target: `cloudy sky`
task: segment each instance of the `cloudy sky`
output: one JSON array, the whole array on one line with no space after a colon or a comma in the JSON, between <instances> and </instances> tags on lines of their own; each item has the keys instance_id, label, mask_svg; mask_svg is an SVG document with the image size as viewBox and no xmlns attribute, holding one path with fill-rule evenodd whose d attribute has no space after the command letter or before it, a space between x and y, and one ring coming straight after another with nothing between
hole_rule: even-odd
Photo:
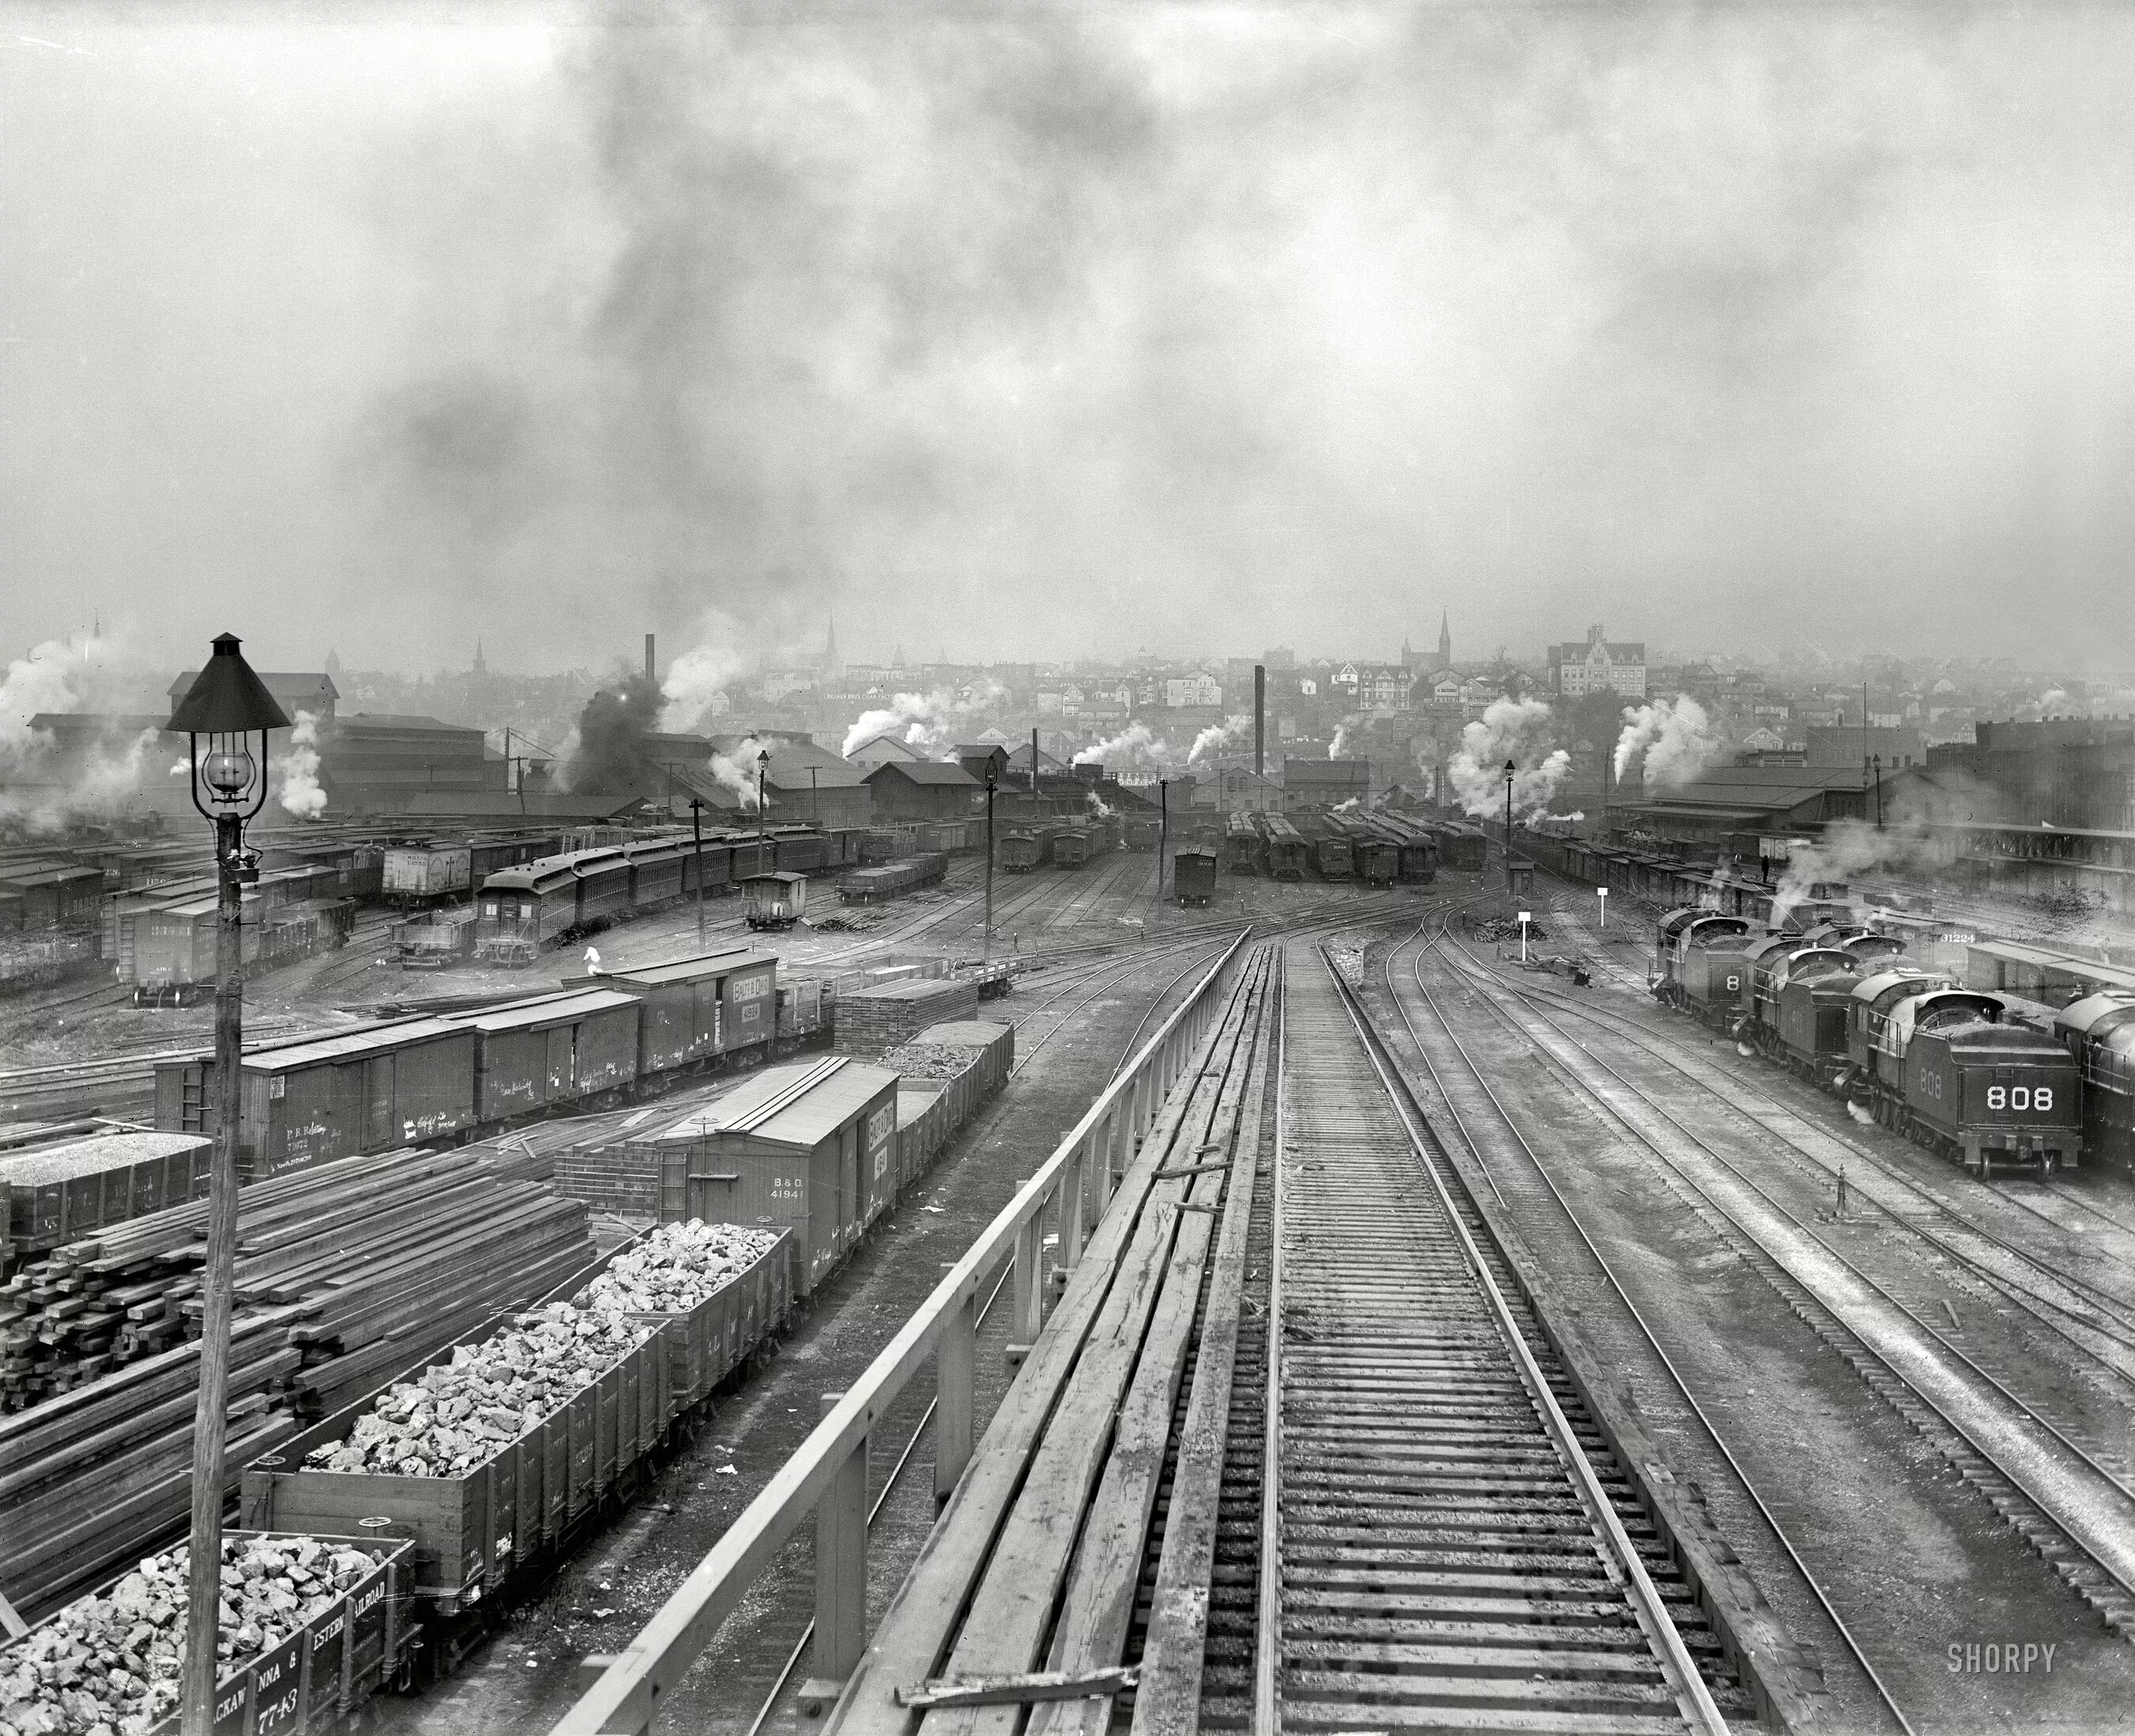
<instances>
[{"instance_id":1,"label":"cloudy sky","mask_svg":"<svg viewBox=\"0 0 2135 1736\"><path fill-rule=\"evenodd\" d=\"M528 670L608 661L653 628L678 652L716 607L762 651L816 640L831 607L845 655L1029 657L1135 649L1357 650L1434 636L1444 607L1464 652L1579 636L1586 622L1688 651L1847 646L2135 665L2135 7L1532 6L633 6L58 7L0 4L0 651L103 621L180 646L230 626L269 664L462 667L479 633L493 662Z\"/></svg>"}]
</instances>

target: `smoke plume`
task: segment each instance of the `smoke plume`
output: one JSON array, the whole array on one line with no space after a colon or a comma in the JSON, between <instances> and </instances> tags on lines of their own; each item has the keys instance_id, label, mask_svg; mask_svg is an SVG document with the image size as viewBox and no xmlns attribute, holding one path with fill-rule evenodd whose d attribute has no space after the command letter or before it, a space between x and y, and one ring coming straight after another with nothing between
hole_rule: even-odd
<instances>
[{"instance_id":1,"label":"smoke plume","mask_svg":"<svg viewBox=\"0 0 2135 1736\"><path fill-rule=\"evenodd\" d=\"M1344 718L1338 727L1336 733L1329 746L1329 760L1343 758L1348 751L1348 731L1363 720L1359 716L1353 714Z\"/></svg>"},{"instance_id":2,"label":"smoke plume","mask_svg":"<svg viewBox=\"0 0 2135 1736\"><path fill-rule=\"evenodd\" d=\"M1099 764L1118 775L1164 775L1173 769L1174 757L1169 744L1144 723L1135 722L1114 737L1082 750L1074 756L1073 764Z\"/></svg>"},{"instance_id":3,"label":"smoke plume","mask_svg":"<svg viewBox=\"0 0 2135 1736\"><path fill-rule=\"evenodd\" d=\"M317 778L321 757L317 751L317 717L312 713L300 709L296 713L287 748L274 762L282 778L278 800L283 810L301 819L314 818L322 812L327 805L327 796Z\"/></svg>"},{"instance_id":4,"label":"smoke plume","mask_svg":"<svg viewBox=\"0 0 2135 1736\"><path fill-rule=\"evenodd\" d=\"M621 793L633 788L644 774L646 737L653 732L663 709L661 691L640 671L623 675L617 689L598 691L582 709L574 742L561 773L561 787L577 792Z\"/></svg>"},{"instance_id":5,"label":"smoke plume","mask_svg":"<svg viewBox=\"0 0 2135 1736\"><path fill-rule=\"evenodd\" d=\"M664 733L685 733L695 728L708 715L717 715L726 709L726 689L751 667L753 660L742 648L743 635L738 624L721 609L706 609L698 624L695 644L671 664L661 688L663 704L658 727Z\"/></svg>"},{"instance_id":6,"label":"smoke plume","mask_svg":"<svg viewBox=\"0 0 2135 1736\"><path fill-rule=\"evenodd\" d=\"M1819 839L1790 844L1784 870L1774 890L1771 921L1776 927L1794 907L1808 897L1813 883L1828 882L1850 883L1858 876L1874 872L1931 877L1949 868L1958 849L1953 836L1935 832L1920 822L1903 819L1880 828L1861 820L1842 820L1830 823Z\"/></svg>"},{"instance_id":7,"label":"smoke plume","mask_svg":"<svg viewBox=\"0 0 2135 1736\"><path fill-rule=\"evenodd\" d=\"M1644 781L1648 788L1678 788L1690 782L1725 754L1726 743L1696 699L1687 696L1623 709L1624 725L1613 755L1613 777L1620 782L1634 757L1644 754Z\"/></svg>"},{"instance_id":8,"label":"smoke plume","mask_svg":"<svg viewBox=\"0 0 2135 1736\"><path fill-rule=\"evenodd\" d=\"M1568 752L1552 743L1554 719L1547 702L1506 697L1492 701L1481 718L1467 723L1448 766L1448 778L1464 810L1471 816L1494 817L1503 813L1503 765L1508 760L1515 763L1512 802L1515 818L1547 812L1558 787L1571 767Z\"/></svg>"},{"instance_id":9,"label":"smoke plume","mask_svg":"<svg viewBox=\"0 0 2135 1736\"><path fill-rule=\"evenodd\" d=\"M123 639L92 635L78 642L47 641L9 664L0 684L0 816L38 832L58 831L79 820L111 819L140 787L146 758L162 732L155 727L128 731L109 718L76 758L61 752L52 732L31 727L37 715L76 715L136 708L140 689L152 683L152 665Z\"/></svg>"},{"instance_id":10,"label":"smoke plume","mask_svg":"<svg viewBox=\"0 0 2135 1736\"><path fill-rule=\"evenodd\" d=\"M1242 740L1251 733L1251 720L1250 714L1240 713L1227 717L1222 723L1205 728L1197 735L1187 755L1187 764L1191 765L1222 747Z\"/></svg>"},{"instance_id":11,"label":"smoke plume","mask_svg":"<svg viewBox=\"0 0 2135 1736\"><path fill-rule=\"evenodd\" d=\"M777 744L751 735L743 738L728 752L715 752L709 763L714 776L720 785L735 793L745 810L755 810L758 805L758 780L759 756L767 751L777 752Z\"/></svg>"},{"instance_id":12,"label":"smoke plume","mask_svg":"<svg viewBox=\"0 0 2135 1736\"><path fill-rule=\"evenodd\" d=\"M989 679L975 685L966 696L943 688L925 694L903 692L896 694L888 707L865 710L847 731L840 753L847 757L867 742L885 733L894 734L907 743L934 753L942 753L955 745L958 730L974 718L1000 703L1008 689Z\"/></svg>"}]
</instances>

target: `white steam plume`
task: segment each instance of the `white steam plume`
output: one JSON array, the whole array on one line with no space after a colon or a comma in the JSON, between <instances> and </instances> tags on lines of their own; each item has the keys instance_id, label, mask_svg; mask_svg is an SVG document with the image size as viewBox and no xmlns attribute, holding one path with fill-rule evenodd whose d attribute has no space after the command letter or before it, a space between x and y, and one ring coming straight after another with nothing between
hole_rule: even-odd
<instances>
[{"instance_id":1,"label":"white steam plume","mask_svg":"<svg viewBox=\"0 0 2135 1736\"><path fill-rule=\"evenodd\" d=\"M767 751L776 752L776 745L751 735L743 739L730 753L714 753L709 766L717 782L736 793L744 810L758 808L758 776L759 755Z\"/></svg>"},{"instance_id":2,"label":"white steam plume","mask_svg":"<svg viewBox=\"0 0 2135 1736\"><path fill-rule=\"evenodd\" d=\"M122 736L112 731L90 742L78 763L55 763L57 744L52 732L31 727L38 713L75 715L116 709L128 703L152 675L152 666L123 640L92 635L76 643L49 640L8 665L0 684L0 782L32 786L0 795L0 816L39 831L61 830L77 819L109 817L140 787L146 756L162 732L150 727Z\"/></svg>"},{"instance_id":3,"label":"white steam plume","mask_svg":"<svg viewBox=\"0 0 2135 1736\"><path fill-rule=\"evenodd\" d=\"M1348 737L1350 728L1362 721L1361 716L1353 714L1342 719L1329 747L1328 757L1331 760L1343 758L1348 750Z\"/></svg>"},{"instance_id":4,"label":"white steam plume","mask_svg":"<svg viewBox=\"0 0 2135 1736\"><path fill-rule=\"evenodd\" d=\"M672 663L663 683L660 729L666 733L685 733L709 714L717 715L727 710L726 689L749 669L751 660L740 648L741 632L738 624L724 612L714 608L705 610L698 625L698 642Z\"/></svg>"},{"instance_id":5,"label":"white steam plume","mask_svg":"<svg viewBox=\"0 0 2135 1736\"><path fill-rule=\"evenodd\" d=\"M1726 749L1726 743L1696 699L1683 697L1623 709L1624 725L1613 754L1613 776L1620 781L1635 757L1644 752L1644 782L1649 787L1675 788L1688 783L1719 759Z\"/></svg>"},{"instance_id":6,"label":"white steam plume","mask_svg":"<svg viewBox=\"0 0 2135 1736\"><path fill-rule=\"evenodd\" d=\"M1810 897L1813 884L1828 882L1849 883L1859 875L1873 871L1930 876L1949 866L1957 849L1920 820L1893 816L1892 823L1880 828L1861 820L1840 820L1829 824L1820 839L1789 845L1785 867L1774 891L1771 921L1776 927L1794 907Z\"/></svg>"},{"instance_id":7,"label":"white steam plume","mask_svg":"<svg viewBox=\"0 0 2135 1736\"><path fill-rule=\"evenodd\" d=\"M320 759L317 749L317 717L312 712L298 710L286 751L272 762L282 778L278 801L284 811L306 820L317 816L326 807L328 797L317 779Z\"/></svg>"},{"instance_id":8,"label":"white steam plume","mask_svg":"<svg viewBox=\"0 0 2135 1736\"><path fill-rule=\"evenodd\" d=\"M1228 717L1221 725L1210 725L1198 733L1188 753L1186 763L1192 765L1202 760L1204 756L1244 738L1251 728L1251 719L1249 714L1239 713Z\"/></svg>"},{"instance_id":9,"label":"white steam plume","mask_svg":"<svg viewBox=\"0 0 2135 1736\"><path fill-rule=\"evenodd\" d=\"M1571 765L1567 752L1551 745L1553 720L1550 707L1543 701L1501 697L1493 701L1480 719L1467 723L1448 766L1448 778L1464 812L1472 816L1495 817L1503 812L1503 765L1508 759L1516 764L1512 800L1516 818L1546 812Z\"/></svg>"},{"instance_id":10,"label":"white steam plume","mask_svg":"<svg viewBox=\"0 0 2135 1736\"><path fill-rule=\"evenodd\" d=\"M903 691L894 695L889 706L864 711L847 732L840 752L846 757L866 742L884 733L895 733L907 743L936 753L954 747L956 729L969 719L1005 699L1007 689L990 679L963 697L945 688L922 694Z\"/></svg>"},{"instance_id":11,"label":"white steam plume","mask_svg":"<svg viewBox=\"0 0 2135 1736\"><path fill-rule=\"evenodd\" d=\"M1081 750L1074 757L1073 764L1100 764L1117 774L1152 773L1160 775L1172 770L1175 761L1169 744L1138 721L1112 737Z\"/></svg>"}]
</instances>

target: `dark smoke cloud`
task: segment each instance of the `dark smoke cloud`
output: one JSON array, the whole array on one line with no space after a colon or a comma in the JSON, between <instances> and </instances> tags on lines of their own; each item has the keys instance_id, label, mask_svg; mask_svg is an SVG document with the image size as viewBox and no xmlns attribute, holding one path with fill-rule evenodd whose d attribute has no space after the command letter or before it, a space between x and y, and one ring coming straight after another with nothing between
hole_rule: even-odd
<instances>
[{"instance_id":1,"label":"dark smoke cloud","mask_svg":"<svg viewBox=\"0 0 2135 1736\"><path fill-rule=\"evenodd\" d=\"M662 704L659 687L638 670L622 679L615 690L598 690L583 708L577 728L575 745L562 773L564 786L570 790L612 794L632 789L644 774L646 737L656 729Z\"/></svg>"},{"instance_id":2,"label":"dark smoke cloud","mask_svg":"<svg viewBox=\"0 0 2135 1736\"><path fill-rule=\"evenodd\" d=\"M31 571L114 583L152 560L205 595L280 611L304 649L451 662L482 632L494 661L599 663L651 628L677 653L709 607L739 621L758 653L816 645L832 604L845 650L1036 656L1090 648L1391 645L1450 606L1462 643L1532 648L1589 622L1692 652L1745 642L2135 654L2122 596L2135 524L2135 341L2124 318L2135 194L2135 15L2115 7L1325 7L947 9L735 5L478 10L395 59L356 31L225 37L186 59L137 18L134 56L45 63L10 118L14 273L46 288L16 318L15 452L51 455L12 539ZM556 23L536 54L482 62L500 21Z\"/></svg>"}]
</instances>

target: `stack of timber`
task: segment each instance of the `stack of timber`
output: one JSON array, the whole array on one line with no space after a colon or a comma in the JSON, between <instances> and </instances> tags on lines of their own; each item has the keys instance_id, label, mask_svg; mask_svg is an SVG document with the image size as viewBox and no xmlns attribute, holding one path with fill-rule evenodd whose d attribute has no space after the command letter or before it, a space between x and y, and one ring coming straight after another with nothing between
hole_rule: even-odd
<instances>
[{"instance_id":1,"label":"stack of timber","mask_svg":"<svg viewBox=\"0 0 2135 1736\"><path fill-rule=\"evenodd\" d=\"M925 1028L944 1021L975 1021L978 999L976 984L966 979L909 979L884 983L840 995L837 1017L837 1046L841 1052L873 1056L909 1041Z\"/></svg>"},{"instance_id":2,"label":"stack of timber","mask_svg":"<svg viewBox=\"0 0 2135 1736\"><path fill-rule=\"evenodd\" d=\"M477 1153L410 1150L352 1158L253 1183L240 1192L231 1395L230 1477L314 1419L356 1403L403 1369L569 1280L598 1259L584 1205L559 1197L541 1181L554 1160L519 1146ZM189 1504L193 1395L196 1381L207 1204L199 1201L133 1221L52 1252L0 1295L31 1310L7 1329L41 1331L45 1358L11 1400L42 1400L0 1419L0 1504L14 1515L0 1588L18 1608L45 1608L183 1525ZM121 1318L111 1347L87 1358L70 1356L70 1322L109 1315Z\"/></svg>"}]
</instances>

